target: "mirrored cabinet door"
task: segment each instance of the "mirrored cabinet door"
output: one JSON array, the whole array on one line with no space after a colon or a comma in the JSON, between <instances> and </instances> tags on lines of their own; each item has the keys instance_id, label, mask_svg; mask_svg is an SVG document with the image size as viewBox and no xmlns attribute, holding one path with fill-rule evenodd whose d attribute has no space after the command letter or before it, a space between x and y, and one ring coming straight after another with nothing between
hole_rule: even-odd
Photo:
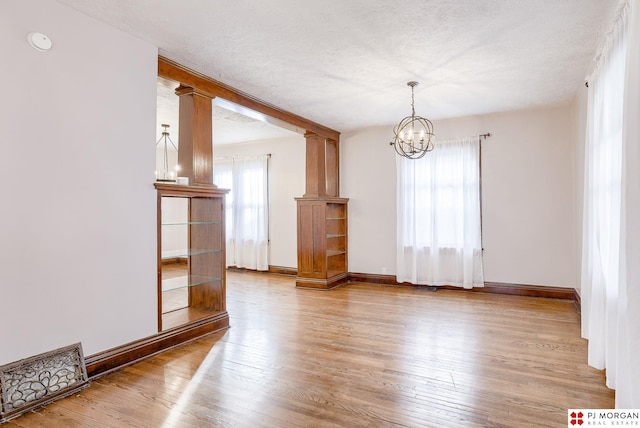
<instances>
[{"instance_id":1,"label":"mirrored cabinet door","mask_svg":"<svg viewBox=\"0 0 640 428\"><path fill-rule=\"evenodd\" d=\"M218 315L226 310L225 273L224 200L225 191L214 188L204 188L196 186L184 186L169 184L155 184L158 191L158 315L159 332Z\"/></svg>"}]
</instances>

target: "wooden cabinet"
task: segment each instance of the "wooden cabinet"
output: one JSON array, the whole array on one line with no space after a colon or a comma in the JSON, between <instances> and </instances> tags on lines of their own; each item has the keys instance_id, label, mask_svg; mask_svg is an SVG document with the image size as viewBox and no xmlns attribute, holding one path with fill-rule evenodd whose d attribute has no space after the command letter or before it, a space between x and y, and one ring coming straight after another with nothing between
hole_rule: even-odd
<instances>
[{"instance_id":1,"label":"wooden cabinet","mask_svg":"<svg viewBox=\"0 0 640 428\"><path fill-rule=\"evenodd\" d=\"M213 186L187 186L171 184L155 183L158 194L158 330L163 331L194 322L202 323L208 321L212 323L212 331L228 325L228 316L226 310L225 230L224 207L227 190L219 189Z\"/></svg>"},{"instance_id":2,"label":"wooden cabinet","mask_svg":"<svg viewBox=\"0 0 640 428\"><path fill-rule=\"evenodd\" d=\"M297 204L298 226L298 273L296 283L297 287L328 289L338 286L348 280L348 224L347 205L348 199L342 198L305 198L296 198Z\"/></svg>"}]
</instances>

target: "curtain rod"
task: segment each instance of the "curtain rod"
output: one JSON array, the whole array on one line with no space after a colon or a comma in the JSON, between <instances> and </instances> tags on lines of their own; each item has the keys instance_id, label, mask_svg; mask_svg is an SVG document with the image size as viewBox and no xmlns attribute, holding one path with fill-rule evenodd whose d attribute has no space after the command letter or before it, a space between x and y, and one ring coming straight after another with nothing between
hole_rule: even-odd
<instances>
[{"instance_id":1,"label":"curtain rod","mask_svg":"<svg viewBox=\"0 0 640 428\"><path fill-rule=\"evenodd\" d=\"M214 159L224 159L237 158L241 158L245 157L245 158L249 157L266 156L267 158L271 158L271 153L267 153L269 154L250 155L238 155L224 156L214 157Z\"/></svg>"},{"instance_id":2,"label":"curtain rod","mask_svg":"<svg viewBox=\"0 0 640 428\"><path fill-rule=\"evenodd\" d=\"M436 137L437 140L444 141L453 140L459 138L471 138L476 137L476 135L470 135L472 136L460 137L454 137L444 138L440 139ZM477 134L477 136L480 140L484 139L486 140L487 138L492 136L493 135L489 132L487 133L481 134Z\"/></svg>"}]
</instances>

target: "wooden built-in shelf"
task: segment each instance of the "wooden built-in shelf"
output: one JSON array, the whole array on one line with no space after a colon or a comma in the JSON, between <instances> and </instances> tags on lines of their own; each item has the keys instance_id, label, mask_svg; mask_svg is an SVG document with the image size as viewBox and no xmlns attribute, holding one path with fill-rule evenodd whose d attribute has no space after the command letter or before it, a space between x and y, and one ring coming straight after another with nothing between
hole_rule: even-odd
<instances>
[{"instance_id":1,"label":"wooden built-in shelf","mask_svg":"<svg viewBox=\"0 0 640 428\"><path fill-rule=\"evenodd\" d=\"M219 320L221 315L228 317L226 313L226 291L224 197L227 191L211 185L186 186L173 184L155 183L158 194L158 330L163 331L208 318ZM170 241L177 236L180 243L186 243L186 248L175 249ZM171 264L167 261L178 261Z\"/></svg>"},{"instance_id":2,"label":"wooden built-in shelf","mask_svg":"<svg viewBox=\"0 0 640 428\"><path fill-rule=\"evenodd\" d=\"M334 288L348 280L347 239L348 235L347 208L348 199L344 198L328 197L316 198L305 197L296 199L298 211L298 268L296 286L305 288L326 289Z\"/></svg>"}]
</instances>

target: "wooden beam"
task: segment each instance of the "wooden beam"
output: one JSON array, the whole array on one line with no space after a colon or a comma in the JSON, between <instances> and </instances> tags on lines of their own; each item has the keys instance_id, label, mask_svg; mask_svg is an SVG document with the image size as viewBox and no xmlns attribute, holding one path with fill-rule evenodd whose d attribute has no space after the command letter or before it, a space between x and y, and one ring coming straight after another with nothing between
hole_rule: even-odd
<instances>
[{"instance_id":1,"label":"wooden beam","mask_svg":"<svg viewBox=\"0 0 640 428\"><path fill-rule=\"evenodd\" d=\"M205 93L212 98L219 97L284 122L333 140L339 141L339 132L284 110L260 100L202 74L181 65L160 55L158 61L158 75L190 87L197 88L201 93Z\"/></svg>"}]
</instances>

